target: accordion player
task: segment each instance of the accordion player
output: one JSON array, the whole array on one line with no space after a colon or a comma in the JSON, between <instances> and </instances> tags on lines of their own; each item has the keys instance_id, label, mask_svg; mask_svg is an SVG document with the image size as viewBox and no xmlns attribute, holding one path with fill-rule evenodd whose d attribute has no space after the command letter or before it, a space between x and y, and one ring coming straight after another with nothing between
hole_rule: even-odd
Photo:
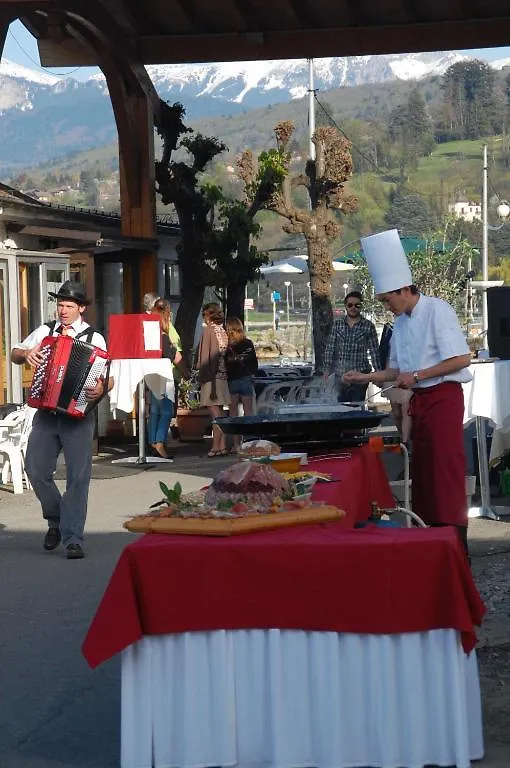
<instances>
[{"instance_id":1,"label":"accordion player","mask_svg":"<svg viewBox=\"0 0 510 768\"><path fill-rule=\"evenodd\" d=\"M110 360L107 352L85 341L67 336L46 336L42 341L39 352L45 359L35 368L27 402L29 406L76 418L84 418L98 403L101 398L89 402L86 397L86 389L95 387L100 377L108 378Z\"/></svg>"}]
</instances>

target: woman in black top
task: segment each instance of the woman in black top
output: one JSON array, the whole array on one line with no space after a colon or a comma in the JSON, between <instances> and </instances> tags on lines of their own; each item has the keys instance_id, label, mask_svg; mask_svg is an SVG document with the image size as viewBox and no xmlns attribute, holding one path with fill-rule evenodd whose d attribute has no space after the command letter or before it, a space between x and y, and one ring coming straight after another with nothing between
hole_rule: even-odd
<instances>
[{"instance_id":1,"label":"woman in black top","mask_svg":"<svg viewBox=\"0 0 510 768\"><path fill-rule=\"evenodd\" d=\"M243 324L238 317L228 317L226 323L226 330L229 343L226 354L226 363L228 386L230 394L229 416L237 416L240 402L242 404L244 415L248 416L253 414L255 392L252 377L258 372L258 363L253 343L246 337ZM238 452L240 443L240 436L234 436L233 441L232 452Z\"/></svg>"}]
</instances>

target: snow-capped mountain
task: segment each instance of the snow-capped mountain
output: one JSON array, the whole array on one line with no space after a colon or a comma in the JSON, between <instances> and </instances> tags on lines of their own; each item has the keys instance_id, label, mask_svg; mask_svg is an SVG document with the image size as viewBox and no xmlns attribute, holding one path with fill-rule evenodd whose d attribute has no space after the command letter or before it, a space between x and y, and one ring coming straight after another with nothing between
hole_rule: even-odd
<instances>
[{"instance_id":1,"label":"snow-capped mountain","mask_svg":"<svg viewBox=\"0 0 510 768\"><path fill-rule=\"evenodd\" d=\"M4 60L0 64L0 166L26 166L68 153L115 141L117 134L105 80L100 71L84 82L72 78L32 70ZM179 101L185 105L187 121L209 116L230 115L250 109L303 98L308 92L308 64L306 59L274 61L232 62L190 65L148 65L147 70L160 96L168 102ZM419 80L428 76L441 75L454 63L472 58L457 52L427 53L350 57L335 57L314 59L314 88L320 91L338 88L400 80ZM509 59L490 63L496 70L510 64Z\"/></svg>"},{"instance_id":2,"label":"snow-capped mountain","mask_svg":"<svg viewBox=\"0 0 510 768\"><path fill-rule=\"evenodd\" d=\"M2 59L0 62L0 77L4 76L18 79L22 79L30 82L48 85L54 85L62 78L42 71L36 71L10 61L6 59Z\"/></svg>"},{"instance_id":3,"label":"snow-capped mountain","mask_svg":"<svg viewBox=\"0 0 510 768\"><path fill-rule=\"evenodd\" d=\"M308 64L306 59L277 61L231 62L195 65L148 65L147 70L157 90L183 94L192 93L193 98L213 97L221 101L248 106L260 106L278 101L300 98L306 95L308 87ZM350 57L334 57L314 59L314 87L320 90L400 79L405 80L417 80L427 76L443 74L451 64L470 58L457 52L428 53Z\"/></svg>"}]
</instances>

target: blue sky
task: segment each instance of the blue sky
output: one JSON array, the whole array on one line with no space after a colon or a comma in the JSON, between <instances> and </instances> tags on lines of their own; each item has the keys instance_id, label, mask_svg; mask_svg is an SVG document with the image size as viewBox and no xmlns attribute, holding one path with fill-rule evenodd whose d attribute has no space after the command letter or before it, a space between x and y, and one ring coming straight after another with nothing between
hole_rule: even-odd
<instances>
[{"instance_id":1,"label":"blue sky","mask_svg":"<svg viewBox=\"0 0 510 768\"><path fill-rule=\"evenodd\" d=\"M37 69L63 76L72 74L75 79L84 80L97 70L93 68L85 67L76 69L68 68L45 69L40 67L39 57L36 42L32 36L18 20L10 25L2 56L10 61L27 67L31 69ZM503 58L510 58L510 46L490 49L473 49L465 52L488 61Z\"/></svg>"}]
</instances>

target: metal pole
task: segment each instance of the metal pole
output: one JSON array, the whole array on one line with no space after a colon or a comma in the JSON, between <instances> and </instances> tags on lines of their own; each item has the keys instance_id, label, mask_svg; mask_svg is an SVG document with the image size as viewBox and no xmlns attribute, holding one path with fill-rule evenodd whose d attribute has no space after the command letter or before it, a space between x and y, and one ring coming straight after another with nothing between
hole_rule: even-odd
<instances>
[{"instance_id":1,"label":"metal pole","mask_svg":"<svg viewBox=\"0 0 510 768\"><path fill-rule=\"evenodd\" d=\"M483 145L483 185L482 208L482 222L483 234L482 257L482 281L488 281L488 173L487 144ZM488 349L488 318L487 289L482 287L482 341L484 349Z\"/></svg>"},{"instance_id":2,"label":"metal pole","mask_svg":"<svg viewBox=\"0 0 510 768\"><path fill-rule=\"evenodd\" d=\"M285 281L286 293L286 306L287 324L287 328L288 330L290 326L289 309L289 289L290 283L289 281Z\"/></svg>"},{"instance_id":3,"label":"metal pole","mask_svg":"<svg viewBox=\"0 0 510 768\"><path fill-rule=\"evenodd\" d=\"M145 442L145 383L143 377L138 384L138 423L139 453L139 457L138 459L139 463L146 463Z\"/></svg>"},{"instance_id":4,"label":"metal pole","mask_svg":"<svg viewBox=\"0 0 510 768\"><path fill-rule=\"evenodd\" d=\"M315 93L314 84L314 76L313 59L309 57L308 62L309 84L308 88L309 100L308 125L309 127L309 156L311 160L315 160L316 155L315 152L315 146L312 140L313 135L315 131L315 110L314 97Z\"/></svg>"}]
</instances>

